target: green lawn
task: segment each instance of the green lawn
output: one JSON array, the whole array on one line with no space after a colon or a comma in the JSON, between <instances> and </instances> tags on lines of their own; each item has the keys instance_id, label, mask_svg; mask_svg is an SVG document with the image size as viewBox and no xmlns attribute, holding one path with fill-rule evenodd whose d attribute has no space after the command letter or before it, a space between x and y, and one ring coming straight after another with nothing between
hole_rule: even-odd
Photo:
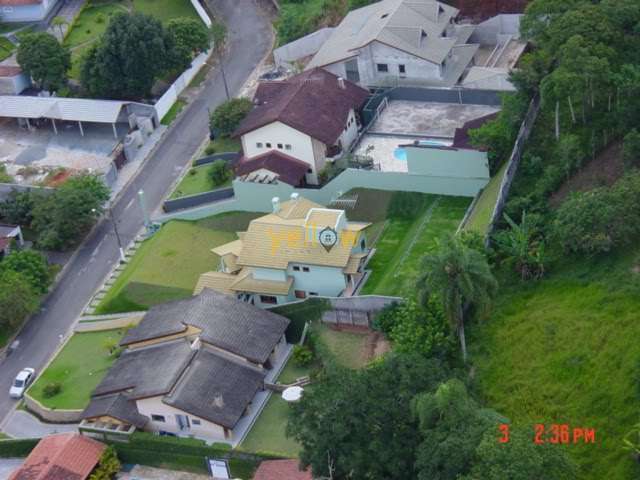
<instances>
[{"instance_id":1,"label":"green lawn","mask_svg":"<svg viewBox=\"0 0 640 480\"><path fill-rule=\"evenodd\" d=\"M485 235L489 226L503 177L506 170L507 164L505 163L497 173L492 177L490 181L482 192L467 221L464 230L471 231L475 231L483 235Z\"/></svg>"},{"instance_id":2,"label":"green lawn","mask_svg":"<svg viewBox=\"0 0 640 480\"><path fill-rule=\"evenodd\" d=\"M566 423L576 427L595 428L597 444L593 445L569 445L568 450L582 467L577 478L595 480L640 478L640 468L622 448L622 438L638 420L640 408L640 324L638 317L640 308L640 248L634 252L618 256L611 254L603 259L556 267L547 279L526 284L504 281L490 320L469 327L468 338L480 391L489 406L511 418L515 423L530 426L535 423Z\"/></svg>"},{"instance_id":3,"label":"green lawn","mask_svg":"<svg viewBox=\"0 0 640 480\"><path fill-rule=\"evenodd\" d=\"M15 50L16 46L4 37L0 37L0 61L4 60L10 56Z\"/></svg>"},{"instance_id":4,"label":"green lawn","mask_svg":"<svg viewBox=\"0 0 640 480\"><path fill-rule=\"evenodd\" d=\"M205 150L205 155L210 155L218 153L234 152L238 152L241 148L241 144L239 140L226 137L219 137L214 140L209 142L209 143Z\"/></svg>"},{"instance_id":5,"label":"green lawn","mask_svg":"<svg viewBox=\"0 0 640 480\"><path fill-rule=\"evenodd\" d=\"M345 331L334 330L322 323L318 323L313 326L314 331L318 336L319 340L325 345L335 361L340 365L349 368L356 369L364 367L367 363L364 355L364 351L367 338L367 334L363 333L356 333Z\"/></svg>"},{"instance_id":6,"label":"green lawn","mask_svg":"<svg viewBox=\"0 0 640 480\"><path fill-rule=\"evenodd\" d=\"M174 121L177 116L182 110L186 104L186 102L178 98L176 101L162 119L161 122L164 125L170 125Z\"/></svg>"},{"instance_id":7,"label":"green lawn","mask_svg":"<svg viewBox=\"0 0 640 480\"><path fill-rule=\"evenodd\" d=\"M278 393L273 393L254 425L241 445L244 450L259 452L270 452L292 457L297 457L301 447L294 440L286 437L285 431L289 406ZM299 377L309 375L309 369L295 366L290 359L278 379L278 383L289 383Z\"/></svg>"},{"instance_id":8,"label":"green lawn","mask_svg":"<svg viewBox=\"0 0 640 480\"><path fill-rule=\"evenodd\" d=\"M182 17L200 19L190 0L133 0L134 10L153 16L165 23L174 18Z\"/></svg>"},{"instance_id":9,"label":"green lawn","mask_svg":"<svg viewBox=\"0 0 640 480\"><path fill-rule=\"evenodd\" d=\"M105 331L77 333L73 336L28 392L33 398L49 408L62 409L83 409L87 406L91 394L116 359L103 345L108 341L119 342L126 331L123 329ZM60 393L51 398L45 398L42 391L46 385L53 382L61 383L62 388Z\"/></svg>"},{"instance_id":10,"label":"green lawn","mask_svg":"<svg viewBox=\"0 0 640 480\"><path fill-rule=\"evenodd\" d=\"M421 258L435 246L437 240L447 233L455 232L471 200L464 197L457 197L425 195L425 207L419 216L410 220L395 218L388 218L387 223L375 246L376 251L367 267L373 271L363 289L361 294L372 294L410 296L415 292L414 285L419 273Z\"/></svg>"},{"instance_id":11,"label":"green lawn","mask_svg":"<svg viewBox=\"0 0 640 480\"><path fill-rule=\"evenodd\" d=\"M231 174L229 177L223 184L215 185L210 176L214 164L207 164L205 165L191 168L176 187L170 197L172 199L194 194L206 192L219 188L222 188L230 186L232 181Z\"/></svg>"},{"instance_id":12,"label":"green lawn","mask_svg":"<svg viewBox=\"0 0 640 480\"><path fill-rule=\"evenodd\" d=\"M260 215L244 212L222 214L193 222L185 221L169 221L154 235L143 243L127 266L97 308L97 313L115 313L143 309L164 302L189 297L192 293L200 274L217 268L219 259L211 252L212 248L236 239L236 232L246 229L250 220Z\"/></svg>"}]
</instances>

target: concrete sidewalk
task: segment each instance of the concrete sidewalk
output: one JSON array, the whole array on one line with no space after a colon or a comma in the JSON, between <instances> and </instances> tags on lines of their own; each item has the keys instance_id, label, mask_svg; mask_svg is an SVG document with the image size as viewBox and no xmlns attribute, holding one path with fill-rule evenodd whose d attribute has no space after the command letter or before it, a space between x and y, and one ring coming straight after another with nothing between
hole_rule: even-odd
<instances>
[{"instance_id":1,"label":"concrete sidewalk","mask_svg":"<svg viewBox=\"0 0 640 480\"><path fill-rule=\"evenodd\" d=\"M15 438L41 438L48 435L58 433L73 432L77 432L77 424L50 424L42 422L26 411L22 410L13 410L7 417L2 427L2 431L8 435Z\"/></svg>"}]
</instances>

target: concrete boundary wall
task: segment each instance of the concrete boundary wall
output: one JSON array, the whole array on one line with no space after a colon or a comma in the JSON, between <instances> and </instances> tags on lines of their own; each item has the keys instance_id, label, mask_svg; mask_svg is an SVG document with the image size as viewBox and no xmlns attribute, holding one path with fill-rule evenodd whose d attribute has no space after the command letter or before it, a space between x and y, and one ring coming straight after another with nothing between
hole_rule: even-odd
<instances>
[{"instance_id":1,"label":"concrete boundary wall","mask_svg":"<svg viewBox=\"0 0 640 480\"><path fill-rule=\"evenodd\" d=\"M144 316L145 312L140 312L133 314L126 314L127 316L120 315L116 318L108 318L101 320L88 320L84 318L74 326L74 332L78 333L85 332L101 331L128 327L137 325Z\"/></svg>"},{"instance_id":2,"label":"concrete boundary wall","mask_svg":"<svg viewBox=\"0 0 640 480\"><path fill-rule=\"evenodd\" d=\"M212 22L205 10L198 0L191 0L191 3L194 8L198 14L200 18L206 26L208 28L212 27Z\"/></svg>"},{"instance_id":3,"label":"concrete boundary wall","mask_svg":"<svg viewBox=\"0 0 640 480\"><path fill-rule=\"evenodd\" d=\"M73 423L81 421L83 410L64 410L50 409L44 406L27 394L25 394L23 398L26 406L28 410L34 413L43 420L53 423Z\"/></svg>"},{"instance_id":4,"label":"concrete boundary wall","mask_svg":"<svg viewBox=\"0 0 640 480\"><path fill-rule=\"evenodd\" d=\"M510 35L516 38L520 38L520 21L523 14L500 14L476 25L474 31L469 40L470 43L478 43L482 45L492 45L497 43L498 35Z\"/></svg>"},{"instance_id":5,"label":"concrete boundary wall","mask_svg":"<svg viewBox=\"0 0 640 480\"><path fill-rule=\"evenodd\" d=\"M405 191L443 195L474 197L487 183L487 179L470 177L466 178L432 177L395 172L382 172L369 170L347 169L323 187L318 189L306 188L294 188L286 183L260 184L235 179L233 183L234 198L155 217L153 221L164 222L174 219L195 220L222 213L234 211L269 212L272 208L271 199L276 196L284 200L288 199L292 193L296 192L308 199L327 206L343 194L354 188L365 188L392 191Z\"/></svg>"},{"instance_id":6,"label":"concrete boundary wall","mask_svg":"<svg viewBox=\"0 0 640 480\"><path fill-rule=\"evenodd\" d=\"M274 59L276 66L280 67L291 68L295 62L308 56L315 54L322 46L333 32L334 28L329 27L325 27L278 48L273 51Z\"/></svg>"}]
</instances>

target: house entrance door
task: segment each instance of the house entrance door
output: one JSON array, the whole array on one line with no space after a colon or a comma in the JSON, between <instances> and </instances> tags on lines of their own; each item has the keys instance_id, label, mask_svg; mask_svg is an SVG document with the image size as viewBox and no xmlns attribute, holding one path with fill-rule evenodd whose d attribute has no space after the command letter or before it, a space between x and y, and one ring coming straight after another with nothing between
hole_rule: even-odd
<instances>
[{"instance_id":1,"label":"house entrance door","mask_svg":"<svg viewBox=\"0 0 640 480\"><path fill-rule=\"evenodd\" d=\"M190 424L189 417L185 415L177 414L174 416L176 417L176 421L180 430L182 431L190 429Z\"/></svg>"},{"instance_id":2,"label":"house entrance door","mask_svg":"<svg viewBox=\"0 0 640 480\"><path fill-rule=\"evenodd\" d=\"M345 63L346 72L347 80L351 81L355 83L359 83L360 81L357 59L351 59Z\"/></svg>"}]
</instances>

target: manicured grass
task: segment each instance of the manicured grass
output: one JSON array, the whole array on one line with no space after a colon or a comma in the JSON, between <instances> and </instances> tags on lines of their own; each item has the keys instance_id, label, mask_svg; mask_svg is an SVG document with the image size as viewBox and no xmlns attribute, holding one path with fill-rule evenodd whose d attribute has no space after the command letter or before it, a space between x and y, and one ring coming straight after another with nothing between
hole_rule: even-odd
<instances>
[{"instance_id":1,"label":"manicured grass","mask_svg":"<svg viewBox=\"0 0 640 480\"><path fill-rule=\"evenodd\" d=\"M16 46L4 37L0 37L0 61L4 60L10 56L15 50Z\"/></svg>"},{"instance_id":2,"label":"manicured grass","mask_svg":"<svg viewBox=\"0 0 640 480\"><path fill-rule=\"evenodd\" d=\"M178 98L176 101L162 119L161 122L164 125L170 125L181 111L186 104L186 102Z\"/></svg>"},{"instance_id":3,"label":"manicured grass","mask_svg":"<svg viewBox=\"0 0 640 480\"><path fill-rule=\"evenodd\" d=\"M489 406L504 414L517 424L529 426L535 423L558 423L596 429L596 443L588 445L569 445L567 449L581 466L577 479L624 479L640 477L640 467L622 447L622 438L638 420L640 408L640 343L636 340L640 335L638 316L640 309L640 249L636 248L636 252L557 267L554 274L542 281L527 283L504 281L490 319L468 329L468 340L480 390Z\"/></svg>"},{"instance_id":4,"label":"manicured grass","mask_svg":"<svg viewBox=\"0 0 640 480\"><path fill-rule=\"evenodd\" d=\"M395 296L415 296L414 285L419 275L421 259L426 253L434 248L438 239L447 233L455 232L471 200L463 197L440 197L425 195L425 206L422 212L417 218L409 220L397 218L388 218L385 228L375 246L376 251L367 267L373 271L363 289L361 294L377 294Z\"/></svg>"},{"instance_id":5,"label":"manicured grass","mask_svg":"<svg viewBox=\"0 0 640 480\"><path fill-rule=\"evenodd\" d=\"M212 248L236 239L236 232L246 229L250 220L260 215L244 212L218 215L194 222L184 221L171 221L164 225L161 230L144 242L97 308L97 313L113 313L144 309L159 303L189 297L192 293L200 274L217 269L219 258L211 252Z\"/></svg>"},{"instance_id":6,"label":"manicured grass","mask_svg":"<svg viewBox=\"0 0 640 480\"><path fill-rule=\"evenodd\" d=\"M220 153L233 152L237 152L241 149L241 144L239 140L226 137L219 137L214 140L209 142L209 143L205 150L205 155L210 155Z\"/></svg>"},{"instance_id":7,"label":"manicured grass","mask_svg":"<svg viewBox=\"0 0 640 480\"><path fill-rule=\"evenodd\" d=\"M467 231L475 231L485 236L488 229L498 195L503 176L506 170L507 164L505 163L501 168L491 179L482 192L471 213L464 228Z\"/></svg>"},{"instance_id":8,"label":"manicured grass","mask_svg":"<svg viewBox=\"0 0 640 480\"><path fill-rule=\"evenodd\" d=\"M334 330L321 323L313 325L313 332L317 334L319 341L323 343L336 362L340 365L348 368L357 369L363 367L368 363L364 356L364 351L367 338L367 333L358 333Z\"/></svg>"},{"instance_id":9,"label":"manicured grass","mask_svg":"<svg viewBox=\"0 0 640 480\"><path fill-rule=\"evenodd\" d=\"M202 166L192 168L183 178L170 196L171 199L210 191L215 189L229 187L232 181L231 174L229 177L223 184L216 185L211 178L211 172L213 168L213 164L207 164Z\"/></svg>"},{"instance_id":10,"label":"manicured grass","mask_svg":"<svg viewBox=\"0 0 640 480\"><path fill-rule=\"evenodd\" d=\"M182 17L189 18L200 19L200 18L189 0L133 0L134 10L153 16L165 23L174 18Z\"/></svg>"},{"instance_id":11,"label":"manicured grass","mask_svg":"<svg viewBox=\"0 0 640 480\"><path fill-rule=\"evenodd\" d=\"M28 392L32 397L47 407L58 409L83 409L87 406L91 394L116 359L115 355L110 355L104 344L108 341L119 342L125 333L124 329L104 331L77 333L69 340L62 350L42 374ZM46 385L55 382L61 383L62 388L60 393L50 398L44 398L43 391Z\"/></svg>"}]
</instances>

